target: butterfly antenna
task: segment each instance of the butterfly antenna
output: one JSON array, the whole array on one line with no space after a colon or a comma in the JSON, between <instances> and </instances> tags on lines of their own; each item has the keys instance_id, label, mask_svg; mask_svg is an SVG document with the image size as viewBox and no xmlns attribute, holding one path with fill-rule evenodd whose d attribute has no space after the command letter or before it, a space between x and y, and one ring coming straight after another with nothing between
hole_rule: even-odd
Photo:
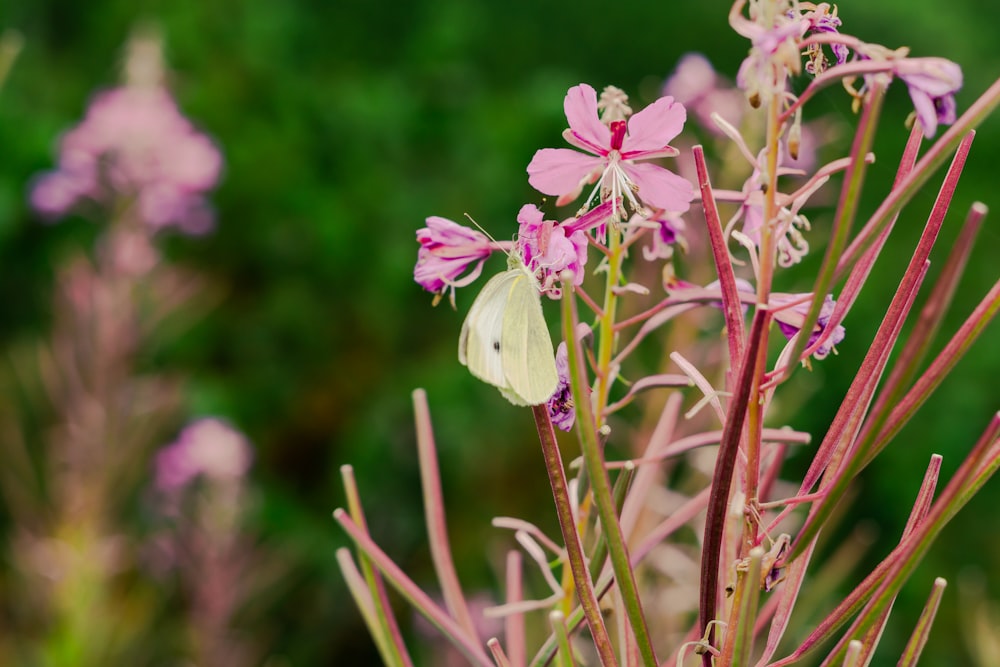
<instances>
[{"instance_id":1,"label":"butterfly antenna","mask_svg":"<svg viewBox=\"0 0 1000 667\"><path fill-rule=\"evenodd\" d=\"M465 217L477 228L500 250L506 254L509 258L512 256L510 251L506 250L488 231L472 218L470 214L464 213Z\"/></svg>"}]
</instances>

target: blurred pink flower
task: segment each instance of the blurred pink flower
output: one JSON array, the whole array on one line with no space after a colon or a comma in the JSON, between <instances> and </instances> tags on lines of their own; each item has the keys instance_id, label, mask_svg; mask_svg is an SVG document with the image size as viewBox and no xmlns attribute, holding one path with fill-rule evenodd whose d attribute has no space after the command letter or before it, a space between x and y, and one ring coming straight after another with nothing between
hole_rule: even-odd
<instances>
[{"instance_id":1,"label":"blurred pink flower","mask_svg":"<svg viewBox=\"0 0 1000 667\"><path fill-rule=\"evenodd\" d=\"M182 489L200 475L214 481L236 480L245 475L252 463L252 452L247 439L225 422L216 418L202 418L190 424L182 430L177 440L157 453L155 465L156 485L160 490L168 492Z\"/></svg>"},{"instance_id":2,"label":"blurred pink flower","mask_svg":"<svg viewBox=\"0 0 1000 667\"><path fill-rule=\"evenodd\" d=\"M42 215L52 218L63 216L82 200L91 200L110 207L118 197L133 198L137 217L155 229L173 226L188 234L201 234L210 230L213 224L212 213L204 199L204 194L216 185L222 168L221 153L209 138L196 130L180 112L170 94L162 87L124 86L100 93L94 97L82 122L60 139L58 170L41 175L35 182L30 193L31 204Z\"/></svg>"},{"instance_id":3,"label":"blurred pink flower","mask_svg":"<svg viewBox=\"0 0 1000 667\"><path fill-rule=\"evenodd\" d=\"M939 123L949 125L955 122L957 114L956 102L953 94L962 88L963 78L961 68L955 63L946 59L937 57L904 58L895 64L895 73L906 83L919 120L924 130L925 137L929 139L935 135Z\"/></svg>"},{"instance_id":4,"label":"blurred pink flower","mask_svg":"<svg viewBox=\"0 0 1000 667\"><path fill-rule=\"evenodd\" d=\"M563 135L566 141L591 155L568 149L539 149L528 166L529 183L542 193L560 197L556 204L563 204L575 198L586 184L600 180L600 186L612 200L627 198L639 209L636 197L648 206L682 212L687 210L694 195L693 186L685 179L656 164L634 161L676 156L679 152L668 143L681 132L686 118L685 108L669 97L663 97L626 120L611 120L610 126L603 123L598 114L598 104L595 90L586 83L570 88L563 103L569 126Z\"/></svg>"},{"instance_id":5,"label":"blurred pink flower","mask_svg":"<svg viewBox=\"0 0 1000 667\"><path fill-rule=\"evenodd\" d=\"M711 118L712 113L717 113L732 126L739 126L748 107L743 93L732 86L729 81L718 75L707 58L699 53L686 53L679 61L674 71L666 81L662 90L663 96L671 96L693 114L698 124L712 133L722 135L722 131Z\"/></svg>"}]
</instances>

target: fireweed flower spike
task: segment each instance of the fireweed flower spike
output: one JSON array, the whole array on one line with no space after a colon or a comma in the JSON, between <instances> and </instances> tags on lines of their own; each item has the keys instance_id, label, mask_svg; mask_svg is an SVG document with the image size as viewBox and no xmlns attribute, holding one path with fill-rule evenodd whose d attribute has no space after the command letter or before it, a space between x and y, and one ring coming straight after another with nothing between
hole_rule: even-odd
<instances>
[{"instance_id":1,"label":"fireweed flower spike","mask_svg":"<svg viewBox=\"0 0 1000 667\"><path fill-rule=\"evenodd\" d=\"M450 291L450 298L453 304L455 289L469 284L478 278L482 271L484 261L494 250L491 241L481 232L458 224L443 217L431 216L426 219L427 227L419 229L415 234L420 246L414 272L414 280L425 289L435 294L435 305L446 291ZM473 268L465 277L458 277L475 263Z\"/></svg>"},{"instance_id":2,"label":"fireweed flower spike","mask_svg":"<svg viewBox=\"0 0 1000 667\"><path fill-rule=\"evenodd\" d=\"M577 197L585 185L597 181L601 200L627 199L637 211L642 205L681 212L686 211L695 195L693 187L687 180L655 164L635 161L677 156L678 151L668 143L682 131L686 116L685 108L668 97L663 97L627 119L613 119L606 126L598 116L598 104L595 90L587 84L581 84L568 90L563 106L570 126L563 134L566 141L590 155L570 149L542 149L537 151L527 169L530 184L542 193L559 197L557 204L565 204Z\"/></svg>"},{"instance_id":3,"label":"fireweed flower spike","mask_svg":"<svg viewBox=\"0 0 1000 667\"><path fill-rule=\"evenodd\" d=\"M787 73L798 74L801 70L801 57L798 43L810 26L810 20L801 18L791 18L785 13L773 11L765 4L788 5L780 2L772 3L750 2L750 20L742 15L744 0L738 0L730 12L730 24L736 32L751 40L752 46L749 54L740 67L737 74L737 85L746 92L747 98L754 107L760 106L762 100L785 92Z\"/></svg>"},{"instance_id":4,"label":"fireweed flower spike","mask_svg":"<svg viewBox=\"0 0 1000 667\"><path fill-rule=\"evenodd\" d=\"M64 216L81 201L90 200L110 208L119 197L132 197L138 218L155 229L173 226L190 235L209 232L213 224L212 213L204 199L205 193L215 186L221 172L222 160L219 151L207 136L198 132L180 112L167 90L159 86L128 85L100 93L92 100L82 123L65 134L60 141L59 168L36 179L30 194L31 205L44 216L53 219Z\"/></svg>"}]
</instances>

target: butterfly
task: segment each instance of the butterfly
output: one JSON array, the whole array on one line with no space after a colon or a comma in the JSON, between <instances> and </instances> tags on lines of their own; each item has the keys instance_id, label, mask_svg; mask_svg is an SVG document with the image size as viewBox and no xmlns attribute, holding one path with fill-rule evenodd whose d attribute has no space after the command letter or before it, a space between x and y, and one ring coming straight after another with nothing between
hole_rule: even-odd
<instances>
[{"instance_id":1,"label":"butterfly","mask_svg":"<svg viewBox=\"0 0 1000 667\"><path fill-rule=\"evenodd\" d=\"M543 315L538 281L518 256L511 254L508 260L508 270L495 276L488 281L474 301L460 331L458 359L476 377L499 388L503 396L516 405L539 405L547 402L557 388L558 379L551 338Z\"/></svg>"}]
</instances>

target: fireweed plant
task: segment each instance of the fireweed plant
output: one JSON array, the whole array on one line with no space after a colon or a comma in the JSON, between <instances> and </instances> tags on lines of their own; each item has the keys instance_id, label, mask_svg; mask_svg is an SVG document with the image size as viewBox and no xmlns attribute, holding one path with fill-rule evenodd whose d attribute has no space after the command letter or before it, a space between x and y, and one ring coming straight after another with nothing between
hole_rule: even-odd
<instances>
[{"instance_id":1,"label":"fireweed plant","mask_svg":"<svg viewBox=\"0 0 1000 667\"><path fill-rule=\"evenodd\" d=\"M435 216L419 232L415 280L439 299L475 281L489 255L500 250L527 267L543 300L559 300L562 341L555 352L558 382L549 401L531 406L562 532L559 542L527 520L499 517L494 524L512 531L518 547L507 554L504 599L485 614L504 619L502 636L482 636L452 564L426 395L413 393L430 549L442 592L438 600L423 592L372 542L350 466L343 469L348 508L333 513L359 550L337 553L345 578L387 665L412 665L387 597L388 585L398 591L474 665L791 665L860 665L870 663L896 596L941 529L1000 466L1000 417L994 416L944 489L938 487L941 456L933 456L897 546L833 609L801 608L826 564L812 562L818 539L858 474L886 448L991 320L1000 302L999 281L929 363L924 363L987 207L975 203L909 335L900 335L927 272L928 260L979 124L1000 101L999 81L959 116L953 94L963 85L958 64L858 40L843 32L835 7L786 0L737 0L728 21L751 44L732 87L700 56L685 57L659 99L640 109L618 88L574 85L565 96L567 147L539 149L527 166L528 181L551 205L546 212L529 203L519 211L516 241L496 243L481 231ZM849 333L844 324L902 209L950 158L933 210L829 430L819 440L776 423L771 411L791 377L826 358ZM886 88L906 85L913 103L912 129L891 190L867 220L857 212ZM532 319L514 310L532 301L492 295L470 324L496 335L493 363L508 377L531 373L518 365L537 344L514 327ZM823 165L814 160L822 132L802 119L817 90L840 85L852 99L858 117L848 152ZM606 460L606 444L628 450L611 418L645 392L665 394L629 460ZM916 664L946 583L939 578L898 664ZM825 248L810 290L783 293L784 271L820 246ZM676 371L641 374L630 355L656 336ZM778 479L783 460L791 447L814 453L806 474L794 483ZM711 166L701 145L680 152L689 117L726 157ZM582 464L568 467L556 443L555 428L575 432ZM537 597L525 591L525 554L552 589ZM711 257L682 276L674 261L681 250L698 247ZM830 226L814 229L803 211L836 200ZM711 340L699 340L683 327L686 318L717 329ZM750 176L731 190L713 186L710 171L729 181L741 170ZM660 295L645 311L629 302L638 295ZM686 528L697 536L696 545L677 533Z\"/></svg>"},{"instance_id":2,"label":"fireweed plant","mask_svg":"<svg viewBox=\"0 0 1000 667\"><path fill-rule=\"evenodd\" d=\"M214 142L185 117L166 87L161 38L152 26L137 29L125 48L123 83L94 95L81 122L60 137L57 168L36 177L28 191L32 207L50 223L78 211L99 221L94 252L78 251L57 268L53 332L37 349L12 353L1 377L10 402L0 415L5 421L0 491L18 529L5 548L5 622L0 630L0 661L4 664L90 665L156 663L154 652L166 637L185 637L174 649L195 664L231 666L260 663L264 648L259 638L240 633L235 620L266 578L262 551L244 525L253 501L247 473L252 461L250 442L220 419L201 419L184 428L174 443L163 447L166 435L184 419L181 378L141 363L151 348L208 308L216 296L201 277L171 263L158 249L162 234L204 235L215 225L209 198L221 175L223 156ZM139 536L129 512L138 497L152 529ZM44 452L45 465L35 465L31 452ZM154 591L175 593L168 602ZM173 611L181 622L164 621Z\"/></svg>"}]
</instances>

